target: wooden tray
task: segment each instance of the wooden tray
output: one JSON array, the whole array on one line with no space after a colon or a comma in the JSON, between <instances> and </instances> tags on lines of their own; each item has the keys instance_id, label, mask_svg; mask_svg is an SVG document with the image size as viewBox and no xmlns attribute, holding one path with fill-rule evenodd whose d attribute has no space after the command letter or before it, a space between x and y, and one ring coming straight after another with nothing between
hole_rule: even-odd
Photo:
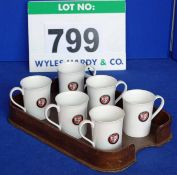
<instances>
[{"instance_id":1,"label":"wooden tray","mask_svg":"<svg viewBox=\"0 0 177 175\"><path fill-rule=\"evenodd\" d=\"M136 160L136 155L137 151L146 147L159 146L169 141L172 137L170 128L171 124L171 118L168 113L162 110L153 120L152 122L150 135L146 137L142 138L134 138L124 135L123 136L123 144L122 148L114 151L102 151L94 149L90 144L81 139L78 140L66 134L61 132L55 127L49 123L45 120L41 121L28 114L24 112L13 104L10 102L10 114L9 121L16 127L35 137L41 141L47 144L69 156L89 167L96 170L106 172L113 172L120 171L128 167L133 164ZM54 102L54 98L58 92L58 81L57 79L52 82L52 102ZM53 110L51 112L51 117L54 121L58 122L57 112ZM17 102L23 105L22 95L13 96ZM87 136L90 136L90 128L88 128ZM122 101L117 105L122 107ZM120 95L116 91L116 96Z\"/></svg>"}]
</instances>

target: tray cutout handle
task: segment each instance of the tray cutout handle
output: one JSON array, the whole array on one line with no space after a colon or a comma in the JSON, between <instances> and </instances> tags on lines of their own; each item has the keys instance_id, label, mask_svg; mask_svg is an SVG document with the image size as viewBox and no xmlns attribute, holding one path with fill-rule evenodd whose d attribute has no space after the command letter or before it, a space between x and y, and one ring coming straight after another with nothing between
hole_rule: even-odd
<instances>
[{"instance_id":1,"label":"tray cutout handle","mask_svg":"<svg viewBox=\"0 0 177 175\"><path fill-rule=\"evenodd\" d=\"M86 137L82 134L82 127L86 124L90 124L93 129L94 127L94 123L92 121L88 120L86 120L82 121L79 125L79 132L82 138L86 140L88 142L95 148L95 143L91 140Z\"/></svg>"},{"instance_id":2,"label":"tray cutout handle","mask_svg":"<svg viewBox=\"0 0 177 175\"><path fill-rule=\"evenodd\" d=\"M58 128L59 128L60 131L61 129L61 128L60 124L58 124L54 122L50 119L48 115L48 111L52 108L56 108L58 113L60 112L60 107L54 104L50 104L46 107L45 112L45 116L48 121L48 122L52 124Z\"/></svg>"}]
</instances>

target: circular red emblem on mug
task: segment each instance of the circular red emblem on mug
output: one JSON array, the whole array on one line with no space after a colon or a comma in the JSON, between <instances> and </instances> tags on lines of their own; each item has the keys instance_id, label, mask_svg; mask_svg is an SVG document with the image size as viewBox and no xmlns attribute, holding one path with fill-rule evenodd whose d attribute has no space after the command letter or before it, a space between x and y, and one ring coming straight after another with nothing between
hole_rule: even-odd
<instances>
[{"instance_id":1,"label":"circular red emblem on mug","mask_svg":"<svg viewBox=\"0 0 177 175\"><path fill-rule=\"evenodd\" d=\"M149 112L145 111L141 113L140 113L138 118L139 118L140 121L143 122L147 121L149 117Z\"/></svg>"},{"instance_id":2,"label":"circular red emblem on mug","mask_svg":"<svg viewBox=\"0 0 177 175\"><path fill-rule=\"evenodd\" d=\"M108 104L110 101L110 96L108 95L102 95L100 98L100 103L104 105Z\"/></svg>"},{"instance_id":3,"label":"circular red emblem on mug","mask_svg":"<svg viewBox=\"0 0 177 175\"><path fill-rule=\"evenodd\" d=\"M72 82L68 84L68 89L71 91L76 91L78 88L78 83L76 82Z\"/></svg>"},{"instance_id":4,"label":"circular red emblem on mug","mask_svg":"<svg viewBox=\"0 0 177 175\"><path fill-rule=\"evenodd\" d=\"M118 142L119 138L119 134L118 133L114 133L110 135L108 139L109 143L112 144L116 144Z\"/></svg>"},{"instance_id":5,"label":"circular red emblem on mug","mask_svg":"<svg viewBox=\"0 0 177 175\"><path fill-rule=\"evenodd\" d=\"M38 99L36 103L39 108L41 108L45 107L45 106L47 103L47 99L45 98L42 98Z\"/></svg>"},{"instance_id":6,"label":"circular red emblem on mug","mask_svg":"<svg viewBox=\"0 0 177 175\"><path fill-rule=\"evenodd\" d=\"M79 125L83 120L83 116L81 115L77 115L73 117L72 121L74 125Z\"/></svg>"}]
</instances>

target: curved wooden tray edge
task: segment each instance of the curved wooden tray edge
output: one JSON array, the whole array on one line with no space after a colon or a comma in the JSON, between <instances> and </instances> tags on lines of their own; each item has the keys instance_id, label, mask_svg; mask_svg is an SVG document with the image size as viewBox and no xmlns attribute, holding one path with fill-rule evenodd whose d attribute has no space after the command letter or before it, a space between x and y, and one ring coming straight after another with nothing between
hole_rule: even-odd
<instances>
[{"instance_id":1,"label":"curved wooden tray edge","mask_svg":"<svg viewBox=\"0 0 177 175\"><path fill-rule=\"evenodd\" d=\"M162 115L158 115L152 120L151 129L151 134L155 136L154 141L156 146L158 147L168 142L172 139L172 135L171 128L172 118L168 112L167 114L167 112L163 110L159 113ZM156 110L155 108L154 110Z\"/></svg>"},{"instance_id":2,"label":"curved wooden tray edge","mask_svg":"<svg viewBox=\"0 0 177 175\"><path fill-rule=\"evenodd\" d=\"M10 117L9 118L9 122L16 127L31 135L39 140L60 151L76 160L92 169L103 172L117 172L122 171L129 167L130 166L135 162L136 162L136 152L145 148L150 147L159 147L164 144L168 142L172 137L171 131L170 130L171 118L169 114L164 111L162 112L169 118L166 122L159 126L158 123L158 118L156 122L155 120L154 122L151 129L151 134L153 134L154 138L154 142L142 147L143 148L136 149L136 144L129 144L123 147L121 150L114 152L108 153L110 152L102 152L104 153L103 157L100 157L101 160L105 156L111 154L117 154L118 156L114 163L118 163L116 168L116 165L103 167L98 165L99 164L95 165L94 164L84 160L62 148L51 142L45 138L42 137L37 134L31 130L28 129L24 127L19 123L18 122L17 117L20 113L20 115L26 114L21 110L19 109L11 103L10 105L11 111ZM35 118L31 116L30 118L35 121L36 120ZM57 129L52 127L51 127L52 129L57 131ZM161 139L158 139L159 133L161 137ZM108 157L107 161L111 160ZM14 115L18 115L15 118ZM94 148L90 147L92 151L92 149ZM98 155L100 151L98 151ZM112 164L112 162L109 163Z\"/></svg>"}]
</instances>

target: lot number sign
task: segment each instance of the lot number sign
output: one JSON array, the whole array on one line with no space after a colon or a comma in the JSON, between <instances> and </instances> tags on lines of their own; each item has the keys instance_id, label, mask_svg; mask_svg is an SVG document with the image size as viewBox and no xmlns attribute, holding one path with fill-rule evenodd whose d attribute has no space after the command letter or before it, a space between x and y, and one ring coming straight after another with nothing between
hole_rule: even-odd
<instances>
[{"instance_id":1,"label":"lot number sign","mask_svg":"<svg viewBox=\"0 0 177 175\"><path fill-rule=\"evenodd\" d=\"M98 70L122 70L126 69L126 61L125 22L125 0L116 0L112 1L30 1L28 4L28 17L29 39L29 52L30 72L52 72L57 71L57 66L63 62L74 62L72 61L80 62L87 65L93 65Z\"/></svg>"}]
</instances>

